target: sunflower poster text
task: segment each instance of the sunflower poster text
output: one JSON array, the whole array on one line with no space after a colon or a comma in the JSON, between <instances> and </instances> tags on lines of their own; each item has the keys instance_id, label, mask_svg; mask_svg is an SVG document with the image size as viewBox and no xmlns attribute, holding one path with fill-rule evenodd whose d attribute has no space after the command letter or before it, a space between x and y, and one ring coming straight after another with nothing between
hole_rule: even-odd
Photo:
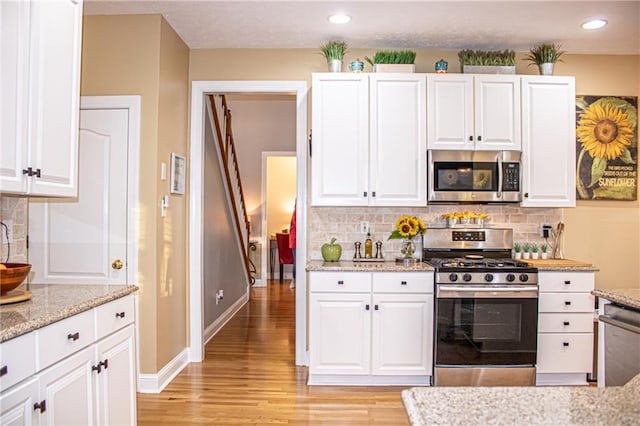
<instances>
[{"instance_id":1,"label":"sunflower poster text","mask_svg":"<svg viewBox=\"0 0 640 426\"><path fill-rule=\"evenodd\" d=\"M637 161L638 157L637 106L637 97L587 96L576 96L576 133L577 143L576 186L578 199L589 200L636 200L638 183Z\"/></svg>"}]
</instances>

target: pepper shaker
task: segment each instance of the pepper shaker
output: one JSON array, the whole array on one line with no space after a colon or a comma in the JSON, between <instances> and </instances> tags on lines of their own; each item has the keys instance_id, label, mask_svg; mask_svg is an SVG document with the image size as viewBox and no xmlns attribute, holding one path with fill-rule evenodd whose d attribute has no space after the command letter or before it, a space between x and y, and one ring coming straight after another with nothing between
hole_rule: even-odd
<instances>
[{"instance_id":1,"label":"pepper shaker","mask_svg":"<svg viewBox=\"0 0 640 426\"><path fill-rule=\"evenodd\" d=\"M382 253L382 242L380 241L378 241L374 244L376 244L376 251L375 258L377 259L381 259L383 258Z\"/></svg>"},{"instance_id":2,"label":"pepper shaker","mask_svg":"<svg viewBox=\"0 0 640 426\"><path fill-rule=\"evenodd\" d=\"M356 242L354 243L355 247L354 259L359 259L362 257L361 252L361 242Z\"/></svg>"}]
</instances>

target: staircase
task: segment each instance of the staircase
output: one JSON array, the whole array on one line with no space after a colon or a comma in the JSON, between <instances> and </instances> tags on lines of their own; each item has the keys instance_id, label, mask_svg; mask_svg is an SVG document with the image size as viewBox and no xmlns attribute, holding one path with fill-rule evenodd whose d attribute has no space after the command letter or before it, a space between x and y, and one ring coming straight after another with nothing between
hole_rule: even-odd
<instances>
[{"instance_id":1,"label":"staircase","mask_svg":"<svg viewBox=\"0 0 640 426\"><path fill-rule=\"evenodd\" d=\"M225 183L227 188L228 201L232 211L240 247L243 254L246 275L251 284L255 283L255 278L251 273L256 271L249 257L250 243L249 245L250 223L246 208L236 150L232 129L232 117L226 101L225 95L209 95L209 100L212 110L215 129L215 135L218 142Z\"/></svg>"}]
</instances>

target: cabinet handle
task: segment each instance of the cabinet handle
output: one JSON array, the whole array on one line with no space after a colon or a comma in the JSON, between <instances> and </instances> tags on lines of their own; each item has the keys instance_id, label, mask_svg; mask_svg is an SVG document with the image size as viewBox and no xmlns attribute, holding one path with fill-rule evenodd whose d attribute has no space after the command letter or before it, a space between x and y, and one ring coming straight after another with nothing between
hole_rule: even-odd
<instances>
[{"instance_id":1,"label":"cabinet handle","mask_svg":"<svg viewBox=\"0 0 640 426\"><path fill-rule=\"evenodd\" d=\"M564 321L563 324L565 326L569 326L570 324L570 322L568 321Z\"/></svg>"},{"instance_id":2,"label":"cabinet handle","mask_svg":"<svg viewBox=\"0 0 640 426\"><path fill-rule=\"evenodd\" d=\"M108 359L104 359L106 360L100 362L100 363L98 364L103 366L105 370L108 369Z\"/></svg>"},{"instance_id":3,"label":"cabinet handle","mask_svg":"<svg viewBox=\"0 0 640 426\"><path fill-rule=\"evenodd\" d=\"M339 280L338 283L338 285L344 285L344 281L343 280Z\"/></svg>"},{"instance_id":4,"label":"cabinet handle","mask_svg":"<svg viewBox=\"0 0 640 426\"><path fill-rule=\"evenodd\" d=\"M79 338L79 332L78 332L71 334L70 332L67 337L69 339L67 340L77 341Z\"/></svg>"},{"instance_id":5,"label":"cabinet handle","mask_svg":"<svg viewBox=\"0 0 640 426\"><path fill-rule=\"evenodd\" d=\"M372 191L372 197L376 197L376 192L374 191Z\"/></svg>"},{"instance_id":6,"label":"cabinet handle","mask_svg":"<svg viewBox=\"0 0 640 426\"><path fill-rule=\"evenodd\" d=\"M363 194L364 197L367 197L368 193L365 191Z\"/></svg>"},{"instance_id":7,"label":"cabinet handle","mask_svg":"<svg viewBox=\"0 0 640 426\"><path fill-rule=\"evenodd\" d=\"M377 305L378 304L374 305L374 310L378 311L379 310L379 306Z\"/></svg>"},{"instance_id":8,"label":"cabinet handle","mask_svg":"<svg viewBox=\"0 0 640 426\"><path fill-rule=\"evenodd\" d=\"M569 342L563 342L563 346L565 347L569 347Z\"/></svg>"},{"instance_id":9,"label":"cabinet handle","mask_svg":"<svg viewBox=\"0 0 640 426\"><path fill-rule=\"evenodd\" d=\"M528 193L524 193L524 197L527 198L529 197L529 193L527 192Z\"/></svg>"},{"instance_id":10,"label":"cabinet handle","mask_svg":"<svg viewBox=\"0 0 640 426\"><path fill-rule=\"evenodd\" d=\"M473 135L469 136L469 141L473 141L473 136L471 136Z\"/></svg>"},{"instance_id":11,"label":"cabinet handle","mask_svg":"<svg viewBox=\"0 0 640 426\"><path fill-rule=\"evenodd\" d=\"M41 413L44 413L46 410L46 400L41 400L43 401L34 403L34 410L40 410Z\"/></svg>"},{"instance_id":12,"label":"cabinet handle","mask_svg":"<svg viewBox=\"0 0 640 426\"><path fill-rule=\"evenodd\" d=\"M125 312L123 311L115 314L116 318L125 318Z\"/></svg>"},{"instance_id":13,"label":"cabinet handle","mask_svg":"<svg viewBox=\"0 0 640 426\"><path fill-rule=\"evenodd\" d=\"M370 310L370 305L368 304L365 305L365 310Z\"/></svg>"},{"instance_id":14,"label":"cabinet handle","mask_svg":"<svg viewBox=\"0 0 640 426\"><path fill-rule=\"evenodd\" d=\"M407 281L401 281L401 285L407 285Z\"/></svg>"},{"instance_id":15,"label":"cabinet handle","mask_svg":"<svg viewBox=\"0 0 640 426\"><path fill-rule=\"evenodd\" d=\"M571 301L566 301L564 302L565 306L569 306L571 305Z\"/></svg>"},{"instance_id":16,"label":"cabinet handle","mask_svg":"<svg viewBox=\"0 0 640 426\"><path fill-rule=\"evenodd\" d=\"M92 372L93 371L97 371L98 374L100 374L102 369L101 364L102 363L98 363L97 365L91 367Z\"/></svg>"},{"instance_id":17,"label":"cabinet handle","mask_svg":"<svg viewBox=\"0 0 640 426\"><path fill-rule=\"evenodd\" d=\"M0 377L4 376L8 374L8 367L7 365L0 367Z\"/></svg>"},{"instance_id":18,"label":"cabinet handle","mask_svg":"<svg viewBox=\"0 0 640 426\"><path fill-rule=\"evenodd\" d=\"M571 283L571 281L569 280L567 280L565 281L564 282L565 285L570 285Z\"/></svg>"},{"instance_id":19,"label":"cabinet handle","mask_svg":"<svg viewBox=\"0 0 640 426\"><path fill-rule=\"evenodd\" d=\"M37 168L39 169L36 169L35 174L34 172L35 177L40 178L41 176L41 169Z\"/></svg>"},{"instance_id":20,"label":"cabinet handle","mask_svg":"<svg viewBox=\"0 0 640 426\"><path fill-rule=\"evenodd\" d=\"M482 137L479 135L477 138L477 139L479 142L482 141Z\"/></svg>"}]
</instances>

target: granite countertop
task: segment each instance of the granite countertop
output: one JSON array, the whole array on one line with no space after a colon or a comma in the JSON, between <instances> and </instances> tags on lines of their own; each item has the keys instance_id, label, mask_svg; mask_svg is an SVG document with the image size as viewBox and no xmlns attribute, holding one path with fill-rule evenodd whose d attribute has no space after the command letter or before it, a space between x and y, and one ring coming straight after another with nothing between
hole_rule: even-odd
<instances>
[{"instance_id":1,"label":"granite countertop","mask_svg":"<svg viewBox=\"0 0 640 426\"><path fill-rule=\"evenodd\" d=\"M114 285L32 285L28 287L32 294L32 298L28 301L12 304L0 305L0 342L14 338L50 324L119 298L123 297L138 290L138 286Z\"/></svg>"},{"instance_id":2,"label":"granite countertop","mask_svg":"<svg viewBox=\"0 0 640 426\"><path fill-rule=\"evenodd\" d=\"M640 374L624 386L603 388L589 387L431 387L406 389L401 394L411 425L477 425L481 424L504 425L607 425L638 424L640 417Z\"/></svg>"},{"instance_id":3,"label":"granite countertop","mask_svg":"<svg viewBox=\"0 0 640 426\"><path fill-rule=\"evenodd\" d=\"M306 271L332 271L355 272L434 272L434 267L428 264L421 262L411 265L405 265L394 261L374 262L355 262L351 261L325 262L321 260L312 260L307 263Z\"/></svg>"},{"instance_id":4,"label":"granite countertop","mask_svg":"<svg viewBox=\"0 0 640 426\"><path fill-rule=\"evenodd\" d=\"M538 268L539 271L559 271L573 272L571 271L580 272L594 272L600 270L591 264L586 262L569 259L524 259L521 261L528 263L530 266Z\"/></svg>"},{"instance_id":5,"label":"granite countertop","mask_svg":"<svg viewBox=\"0 0 640 426\"><path fill-rule=\"evenodd\" d=\"M616 289L596 289L592 291L592 295L606 299L612 302L627 306L634 308L640 309L640 288L620 288Z\"/></svg>"}]
</instances>

